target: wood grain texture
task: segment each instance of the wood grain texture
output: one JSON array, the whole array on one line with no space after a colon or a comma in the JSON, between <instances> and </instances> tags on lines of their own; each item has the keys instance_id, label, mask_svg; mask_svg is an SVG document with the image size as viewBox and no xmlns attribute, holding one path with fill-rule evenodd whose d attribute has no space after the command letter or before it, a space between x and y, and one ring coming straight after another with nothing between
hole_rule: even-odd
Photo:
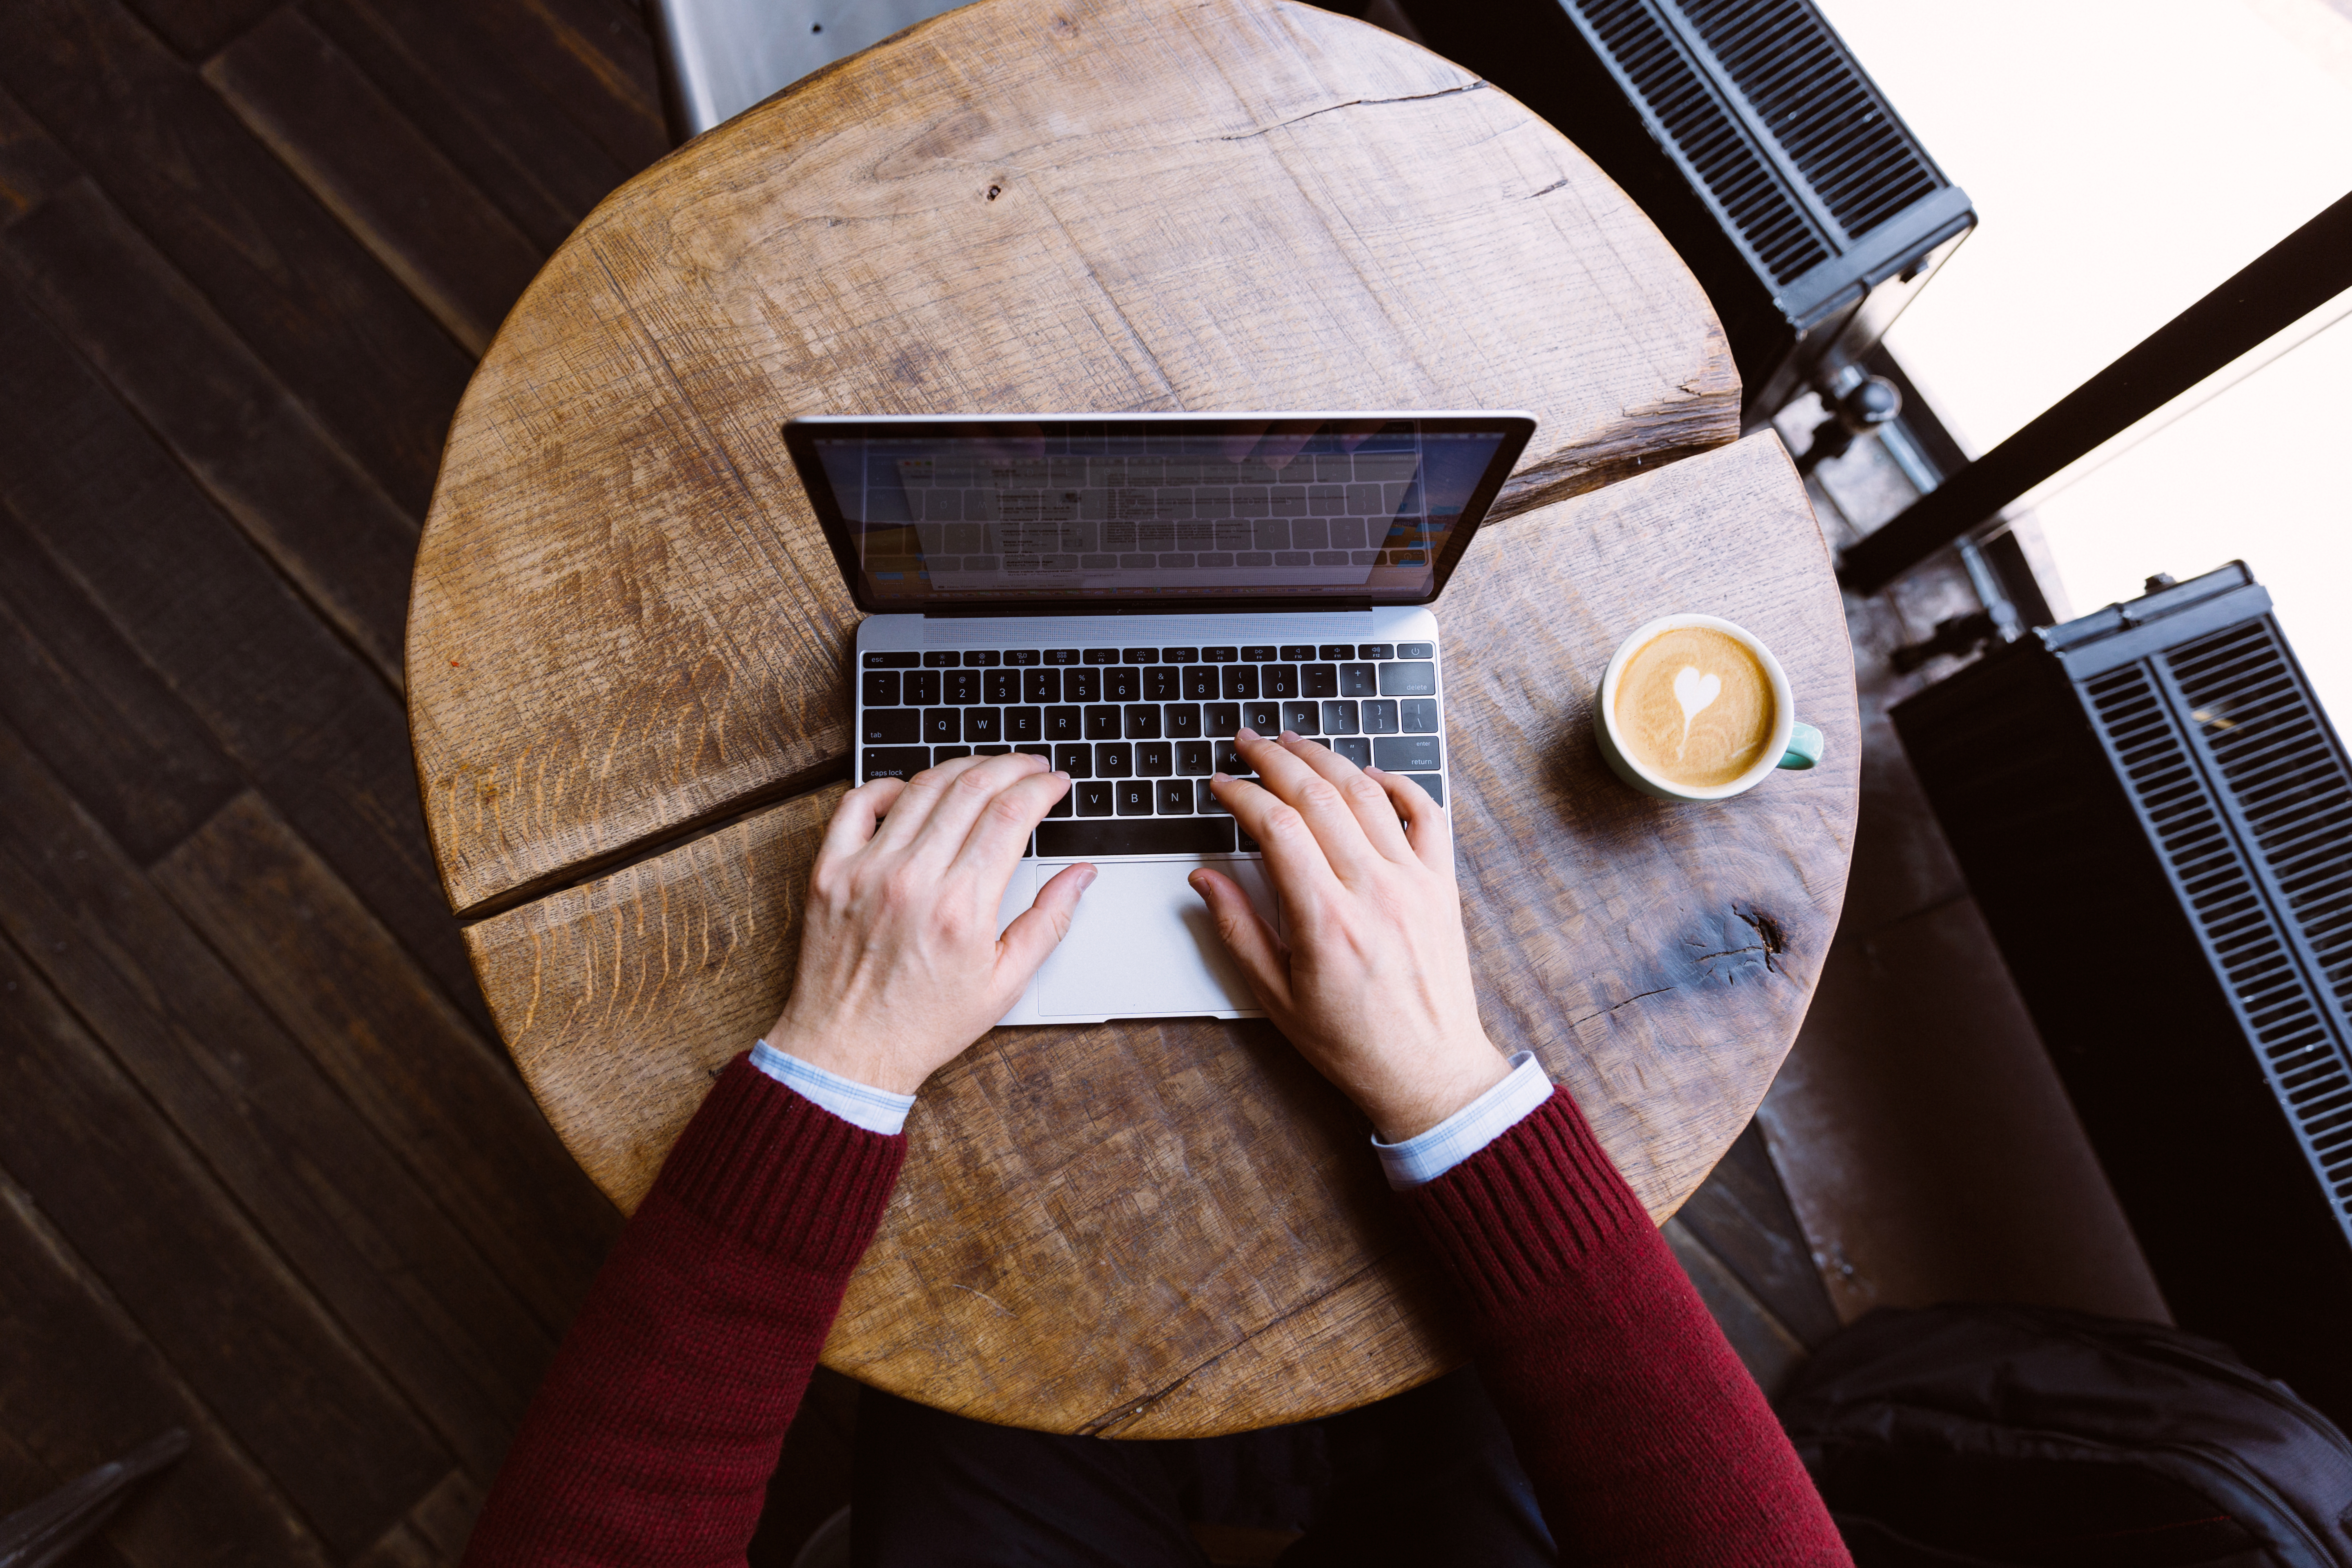
<instances>
[{"instance_id":1,"label":"wood grain texture","mask_svg":"<svg viewBox=\"0 0 2352 1568\"><path fill-rule=\"evenodd\" d=\"M1568 1086L1654 1215L1671 1215L1748 1122L1802 1019L1841 906L1857 799L1854 692L1841 608L1824 546L1791 464L1768 434L1484 530L1441 601L1459 874L1486 1027L1504 1050L1531 1049ZM1400 1392L1459 1358L1364 1142L1366 1123L1265 1024L1201 1021L996 1030L927 1087L911 1120L908 1168L827 1345L826 1364L923 1402L1009 1425L1140 1436L1195 1436L1306 1418ZM804 880L838 787L794 798L619 872L474 924L467 942L505 1039L561 1136L606 1193L633 1206L719 1067L771 1021L788 985ZM1633 794L1609 775L1590 738L1590 689L1616 642L1644 619L1675 610L1706 610L1748 625L1782 656L1802 713L1829 738L1826 763L1716 805L1672 805Z\"/></svg>"},{"instance_id":2,"label":"wood grain texture","mask_svg":"<svg viewBox=\"0 0 2352 1568\"><path fill-rule=\"evenodd\" d=\"M1389 33L1286 0L991 0L924 24L804 81L646 172L601 205L542 271L495 342L459 408L420 552L408 630L411 718L428 820L449 900L463 911L557 883L659 836L826 776L846 754L846 693L836 668L856 621L776 428L797 412L1525 406L1541 426L1498 511L1515 513L1733 437L1739 391L1720 330L1696 283L1652 226L1582 154L1508 98Z\"/></svg>"}]
</instances>

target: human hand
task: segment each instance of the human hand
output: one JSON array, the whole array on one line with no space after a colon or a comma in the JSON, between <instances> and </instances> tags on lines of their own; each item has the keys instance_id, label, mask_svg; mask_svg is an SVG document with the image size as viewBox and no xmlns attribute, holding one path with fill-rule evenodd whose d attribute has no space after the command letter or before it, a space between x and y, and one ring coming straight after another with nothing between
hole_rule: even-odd
<instances>
[{"instance_id":1,"label":"human hand","mask_svg":"<svg viewBox=\"0 0 2352 1568\"><path fill-rule=\"evenodd\" d=\"M1479 1024L1444 814L1419 785L1402 776L1360 768L1330 750L1286 731L1277 743L1243 729L1234 743L1261 777L1257 784L1214 774L1211 788L1260 846L1286 912L1287 942L1262 919L1233 879L1205 868L1190 878L1269 1016L1316 1068L1365 1110L1384 1141L1400 1142L1437 1125L1500 1081L1509 1068Z\"/></svg>"},{"instance_id":2,"label":"human hand","mask_svg":"<svg viewBox=\"0 0 2352 1568\"><path fill-rule=\"evenodd\" d=\"M1033 830L1071 784L1040 757L1012 754L950 760L908 780L875 780L849 792L835 813L813 868L794 985L767 1038L769 1046L857 1082L908 1095L1001 1018L1067 931L1080 896L1097 875L1092 865L1069 866L1041 889L1032 907L998 934L995 923L1005 889Z\"/></svg>"}]
</instances>

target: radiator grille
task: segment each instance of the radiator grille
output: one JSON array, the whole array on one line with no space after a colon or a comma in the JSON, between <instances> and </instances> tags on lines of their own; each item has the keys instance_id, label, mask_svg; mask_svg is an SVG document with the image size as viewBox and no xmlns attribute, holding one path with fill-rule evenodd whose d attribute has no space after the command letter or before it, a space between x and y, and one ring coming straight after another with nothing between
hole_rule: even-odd
<instances>
[{"instance_id":1,"label":"radiator grille","mask_svg":"<svg viewBox=\"0 0 2352 1568\"><path fill-rule=\"evenodd\" d=\"M1688 55L1684 44L1644 0L1582 0L1576 7L1762 268L1777 282L1787 283L1832 256L1829 243Z\"/></svg>"},{"instance_id":2,"label":"radiator grille","mask_svg":"<svg viewBox=\"0 0 2352 1568\"><path fill-rule=\"evenodd\" d=\"M2093 713L2170 872L2255 1037L2269 1082L2299 1131L2343 1221L2352 1229L2352 1060L2347 1060L2347 1024L2352 1024L2352 773L2268 618L2246 622L2169 651L2160 675L2148 661L2120 667L2085 683ZM2236 805L2236 820L2216 791L2217 784Z\"/></svg>"},{"instance_id":3,"label":"radiator grille","mask_svg":"<svg viewBox=\"0 0 2352 1568\"><path fill-rule=\"evenodd\" d=\"M1860 236L1941 186L1940 179L1808 0L1683 0L1683 10L1847 236Z\"/></svg>"}]
</instances>

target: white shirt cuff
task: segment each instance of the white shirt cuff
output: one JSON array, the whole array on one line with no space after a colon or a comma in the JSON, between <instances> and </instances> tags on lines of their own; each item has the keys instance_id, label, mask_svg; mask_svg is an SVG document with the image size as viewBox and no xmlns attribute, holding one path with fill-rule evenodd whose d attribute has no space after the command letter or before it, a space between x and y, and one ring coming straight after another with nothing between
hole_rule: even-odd
<instances>
[{"instance_id":1,"label":"white shirt cuff","mask_svg":"<svg viewBox=\"0 0 2352 1568\"><path fill-rule=\"evenodd\" d=\"M1511 1070L1502 1081L1439 1125L1401 1144L1383 1143L1376 1135L1371 1141L1391 1188L1402 1190L1431 1182L1496 1140L1550 1098L1553 1086L1532 1051L1521 1051L1509 1058Z\"/></svg>"},{"instance_id":2,"label":"white shirt cuff","mask_svg":"<svg viewBox=\"0 0 2352 1568\"><path fill-rule=\"evenodd\" d=\"M864 1130L886 1135L898 1135L916 1099L851 1080L779 1050L760 1040L751 1053L751 1065L822 1108Z\"/></svg>"}]
</instances>

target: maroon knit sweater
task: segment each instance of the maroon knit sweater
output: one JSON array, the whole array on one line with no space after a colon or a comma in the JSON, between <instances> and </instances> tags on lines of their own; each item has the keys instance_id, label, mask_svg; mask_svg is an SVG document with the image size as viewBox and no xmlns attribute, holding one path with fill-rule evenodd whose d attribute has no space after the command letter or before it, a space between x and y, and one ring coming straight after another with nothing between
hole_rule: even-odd
<instances>
[{"instance_id":1,"label":"maroon knit sweater","mask_svg":"<svg viewBox=\"0 0 2352 1568\"><path fill-rule=\"evenodd\" d=\"M905 1140L860 1131L736 1058L689 1125L596 1280L527 1415L471 1537L467 1564L740 1564L782 1441L854 1268L874 1237L904 1157ZM1832 1523L1763 1398L1564 1089L1487 1148L1401 1201L1457 1287L1477 1362L1568 1564L1850 1564Z\"/></svg>"}]
</instances>

